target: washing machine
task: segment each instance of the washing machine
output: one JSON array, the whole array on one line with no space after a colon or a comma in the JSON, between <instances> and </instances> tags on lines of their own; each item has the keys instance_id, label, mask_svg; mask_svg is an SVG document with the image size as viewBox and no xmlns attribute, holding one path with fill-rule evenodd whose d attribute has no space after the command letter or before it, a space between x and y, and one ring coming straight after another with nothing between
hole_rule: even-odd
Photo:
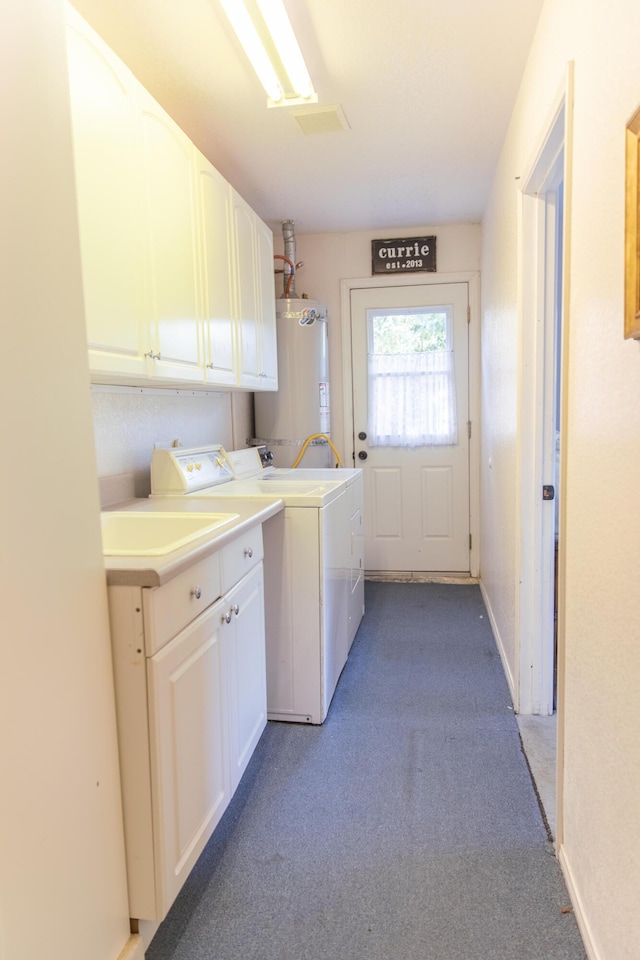
<instances>
[{"instance_id":1,"label":"washing machine","mask_svg":"<svg viewBox=\"0 0 640 960\"><path fill-rule=\"evenodd\" d=\"M348 657L350 629L350 592L351 540L347 478L339 477L303 479L265 475L257 448L227 453L219 444L195 448L174 447L154 449L151 467L151 497L189 497L204 501L228 497L258 499L282 499L285 508L263 524L267 679L267 715L270 720L321 724L326 718L335 689Z\"/></svg>"},{"instance_id":2,"label":"washing machine","mask_svg":"<svg viewBox=\"0 0 640 960\"><path fill-rule=\"evenodd\" d=\"M348 607L348 649L350 650L363 616L365 607L364 588L364 534L363 517L364 495L363 473L361 468L310 468L274 467L267 448L260 445L259 450L265 480L302 482L312 480L319 482L328 482L343 481L346 485L348 505L349 538Z\"/></svg>"}]
</instances>

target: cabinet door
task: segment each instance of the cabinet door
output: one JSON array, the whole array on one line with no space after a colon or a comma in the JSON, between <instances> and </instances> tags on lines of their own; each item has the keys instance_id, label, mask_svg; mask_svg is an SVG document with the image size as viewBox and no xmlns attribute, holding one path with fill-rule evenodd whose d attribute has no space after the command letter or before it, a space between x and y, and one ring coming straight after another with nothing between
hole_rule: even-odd
<instances>
[{"instance_id":1,"label":"cabinet door","mask_svg":"<svg viewBox=\"0 0 640 960\"><path fill-rule=\"evenodd\" d=\"M263 567L261 563L240 582L225 598L232 619L229 625L232 629L229 651L230 669L230 728L231 788L235 790L266 725L267 715Z\"/></svg>"},{"instance_id":2,"label":"cabinet door","mask_svg":"<svg viewBox=\"0 0 640 960\"><path fill-rule=\"evenodd\" d=\"M149 705L156 885L159 917L163 917L177 894L226 808L231 794L228 758L228 709L226 675L228 670L225 647L228 642L228 634L223 628L222 601L218 601L148 661Z\"/></svg>"},{"instance_id":3,"label":"cabinet door","mask_svg":"<svg viewBox=\"0 0 640 960\"><path fill-rule=\"evenodd\" d=\"M252 389L260 389L262 383L260 358L258 289L256 282L256 270L254 232L255 213L234 190L232 204L234 237L236 314L238 325L238 340L239 354L238 359L239 385Z\"/></svg>"},{"instance_id":4,"label":"cabinet door","mask_svg":"<svg viewBox=\"0 0 640 960\"><path fill-rule=\"evenodd\" d=\"M278 386L275 296L275 285L273 247L273 236L271 231L260 219L255 218L255 229L257 276L259 292L260 324L260 343L262 384L260 390L277 390Z\"/></svg>"},{"instance_id":5,"label":"cabinet door","mask_svg":"<svg viewBox=\"0 0 640 960\"><path fill-rule=\"evenodd\" d=\"M155 379L167 379L202 382L204 375L201 354L197 310L196 205L194 200L195 180L195 147L182 131L156 102L141 87L140 94L142 105L140 120L143 138L143 169L146 199L147 256L146 285L146 308L152 333L153 353L150 375Z\"/></svg>"},{"instance_id":6,"label":"cabinet door","mask_svg":"<svg viewBox=\"0 0 640 960\"><path fill-rule=\"evenodd\" d=\"M150 349L142 322L141 283L142 262L140 225L142 213L136 92L137 84L130 72L69 5L67 11L67 43L78 215L90 368L96 379L145 379L147 363L145 353Z\"/></svg>"},{"instance_id":7,"label":"cabinet door","mask_svg":"<svg viewBox=\"0 0 640 960\"><path fill-rule=\"evenodd\" d=\"M199 221L201 279L201 312L206 383L233 386L237 385L236 341L233 296L233 272L231 230L231 187L202 154L196 151L197 186Z\"/></svg>"}]
</instances>

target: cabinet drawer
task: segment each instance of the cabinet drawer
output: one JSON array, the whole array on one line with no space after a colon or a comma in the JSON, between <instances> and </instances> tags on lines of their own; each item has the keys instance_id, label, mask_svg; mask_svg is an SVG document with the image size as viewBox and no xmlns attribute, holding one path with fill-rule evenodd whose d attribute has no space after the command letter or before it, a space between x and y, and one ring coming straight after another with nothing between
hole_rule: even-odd
<instances>
[{"instance_id":1,"label":"cabinet drawer","mask_svg":"<svg viewBox=\"0 0 640 960\"><path fill-rule=\"evenodd\" d=\"M148 645L145 656L152 656L185 626L203 611L222 594L220 562L220 553L218 552L200 561L162 586L143 590L143 604L145 624L145 637Z\"/></svg>"},{"instance_id":2,"label":"cabinet drawer","mask_svg":"<svg viewBox=\"0 0 640 960\"><path fill-rule=\"evenodd\" d=\"M228 591L263 559L263 549L262 526L258 524L223 548L220 554L221 562L222 592Z\"/></svg>"}]
</instances>

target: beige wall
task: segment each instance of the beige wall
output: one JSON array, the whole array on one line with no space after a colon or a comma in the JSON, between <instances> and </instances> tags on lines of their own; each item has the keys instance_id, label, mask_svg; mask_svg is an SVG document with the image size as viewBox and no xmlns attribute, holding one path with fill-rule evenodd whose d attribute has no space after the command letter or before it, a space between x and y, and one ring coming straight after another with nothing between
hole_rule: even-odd
<instances>
[{"instance_id":1,"label":"beige wall","mask_svg":"<svg viewBox=\"0 0 640 960\"><path fill-rule=\"evenodd\" d=\"M97 469L100 479L123 474L133 474L135 497L147 497L150 492L150 464L153 447L156 442L179 440L184 447L219 443L228 450L246 447L246 439L253 436L253 394L241 392L227 393L180 391L161 389L144 391L132 389L95 386L92 393Z\"/></svg>"},{"instance_id":2,"label":"beige wall","mask_svg":"<svg viewBox=\"0 0 640 960\"><path fill-rule=\"evenodd\" d=\"M597 0L547 0L506 140L483 225L483 330L482 573L484 585L511 669L517 671L515 643L518 344L518 191L515 179L530 164L536 142L550 122L550 113L570 60L575 62L573 201L568 211L570 308L568 323L568 384L565 439L566 564L564 646L564 771L561 794L564 835L560 853L592 956L601 960L629 960L640 955L640 826L640 745L637 694L640 684L640 593L636 584L640 557L640 513L637 508L637 480L640 463L640 345L623 341L624 127L640 102L640 61L636 50L640 27L640 7L634 0L611 5Z\"/></svg>"},{"instance_id":3,"label":"beige wall","mask_svg":"<svg viewBox=\"0 0 640 960\"><path fill-rule=\"evenodd\" d=\"M2 668L0 672L0 956L5 960L115 960L129 940L129 930L110 645L100 531L75 204L62 0L3 0L0 56L3 72L0 101L5 148L1 153L2 231L0 302L4 362L0 385L3 416L2 524Z\"/></svg>"},{"instance_id":4,"label":"beige wall","mask_svg":"<svg viewBox=\"0 0 640 960\"><path fill-rule=\"evenodd\" d=\"M5 362L0 385L7 464L1 475L3 658L0 685L0 960L111 960L142 957L140 938L130 937L108 616L99 522L98 475L134 472L139 496L147 495L150 448L155 440L180 438L187 444L218 442L241 445L252 430L252 394L176 395L169 393L90 392L78 244L67 79L63 0L6 0L3 9L0 49L4 73L0 102L5 140L13 146L0 157L3 211L0 301Z\"/></svg>"},{"instance_id":5,"label":"beige wall","mask_svg":"<svg viewBox=\"0 0 640 960\"><path fill-rule=\"evenodd\" d=\"M296 275L296 291L298 296L305 294L327 305L329 316L330 384L331 388L331 435L343 459L347 452L351 455L351 444L345 446L343 423L342 340L341 296L340 281L344 279L366 278L371 276L371 240L393 237L437 236L437 273L478 271L480 267L480 227L477 223L410 228L402 227L386 231L319 234L306 234L296 225L296 260L305 262ZM274 232L274 250L283 253L282 237L277 228ZM281 275L276 280L276 296L281 296L283 287ZM345 461L345 466L351 466L351 462Z\"/></svg>"}]
</instances>

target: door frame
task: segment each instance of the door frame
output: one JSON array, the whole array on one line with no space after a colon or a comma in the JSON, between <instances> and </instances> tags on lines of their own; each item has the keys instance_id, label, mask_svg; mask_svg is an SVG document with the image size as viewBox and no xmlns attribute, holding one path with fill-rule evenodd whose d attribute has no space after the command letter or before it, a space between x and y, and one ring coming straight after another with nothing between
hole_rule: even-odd
<instances>
[{"instance_id":1,"label":"door frame","mask_svg":"<svg viewBox=\"0 0 640 960\"><path fill-rule=\"evenodd\" d=\"M563 278L561 307L562 333L560 384L561 444L560 473L564 478L564 468L567 365L567 325L569 298L568 253L570 198L568 138L571 70L558 96L544 133L521 181L520 210L520 341L518 419L518 507L517 566L516 631L517 657L516 709L520 714L551 714L549 649L545 639L553 626L546 601L549 559L545 553L550 527L555 521L552 505L542 503L543 465L541 454L545 430L545 367L555 319L550 316L549 305L560 274ZM564 184L564 223L562 249L558 250L553 228L555 198L559 178ZM562 554L564 504L563 483L559 493L560 550ZM557 583L560 589L562 576L559 570Z\"/></svg>"},{"instance_id":2,"label":"door frame","mask_svg":"<svg viewBox=\"0 0 640 960\"><path fill-rule=\"evenodd\" d=\"M519 219L520 252L519 261L519 370L516 535L516 680L513 691L517 713L550 715L550 657L549 633L554 627L549 615L548 550L550 524L554 524L553 508L545 512L542 496L543 470L542 443L544 435L545 344L552 330L547 322L550 300L561 274L561 360L559 393L560 419L560 439L558 512L557 623L557 814L556 847L562 844L562 815L565 623L567 406L569 371L570 244L573 77L573 65L571 61L536 149L521 179ZM553 232L558 176L563 182L564 202L562 241L559 249Z\"/></svg>"},{"instance_id":3,"label":"door frame","mask_svg":"<svg viewBox=\"0 0 640 960\"><path fill-rule=\"evenodd\" d=\"M351 321L351 291L357 289L460 283L468 284L470 317L469 332L469 416L472 426L472 431L469 449L469 475L471 547L469 560L471 577L479 577L480 537L479 509L480 505L480 318L480 273L476 271L435 274L414 274L407 276L391 277L383 276L341 279L342 352L343 410L343 424L346 461L355 466L352 453L348 453L349 445L353 447L354 425L353 400Z\"/></svg>"}]
</instances>

